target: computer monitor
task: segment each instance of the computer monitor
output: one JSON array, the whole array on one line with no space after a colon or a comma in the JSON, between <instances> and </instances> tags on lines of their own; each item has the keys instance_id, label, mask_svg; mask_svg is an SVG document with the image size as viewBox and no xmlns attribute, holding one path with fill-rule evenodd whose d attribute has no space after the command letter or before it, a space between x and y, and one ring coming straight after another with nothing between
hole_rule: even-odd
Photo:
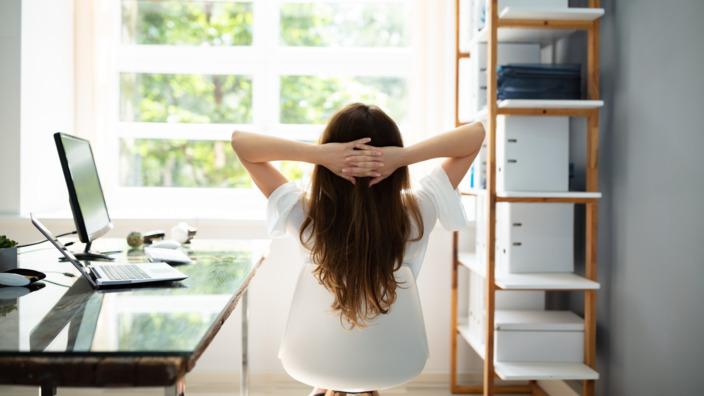
<instances>
[{"instance_id":1,"label":"computer monitor","mask_svg":"<svg viewBox=\"0 0 704 396\"><path fill-rule=\"evenodd\" d=\"M91 146L89 141L57 131L54 137L68 190L70 204L76 228L81 242L85 243L85 251L74 255L80 260L113 260L110 256L95 253L90 251L92 242L109 231L113 226L108 211L98 174Z\"/></svg>"}]
</instances>

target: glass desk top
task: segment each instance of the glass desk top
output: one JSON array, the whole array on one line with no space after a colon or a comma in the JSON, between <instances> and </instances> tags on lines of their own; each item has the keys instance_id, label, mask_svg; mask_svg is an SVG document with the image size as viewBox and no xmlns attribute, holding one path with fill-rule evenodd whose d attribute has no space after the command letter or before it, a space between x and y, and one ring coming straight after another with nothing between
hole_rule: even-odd
<instances>
[{"instance_id":1,"label":"glass desk top","mask_svg":"<svg viewBox=\"0 0 704 396\"><path fill-rule=\"evenodd\" d=\"M69 262L58 262L59 253L47 243L37 250L22 252L18 257L18 266L44 272L47 278L32 285L36 290L0 287L0 357L37 356L73 357L78 356L148 357L153 356L191 357L200 354L232 311L269 247L269 240L194 240L186 250L194 262L176 267L189 277L182 281L156 283L138 286L92 289L90 285ZM93 245L96 250L124 250L121 254L114 255L116 262L146 262L142 249L125 250L127 246L124 240L99 240Z\"/></svg>"}]
</instances>

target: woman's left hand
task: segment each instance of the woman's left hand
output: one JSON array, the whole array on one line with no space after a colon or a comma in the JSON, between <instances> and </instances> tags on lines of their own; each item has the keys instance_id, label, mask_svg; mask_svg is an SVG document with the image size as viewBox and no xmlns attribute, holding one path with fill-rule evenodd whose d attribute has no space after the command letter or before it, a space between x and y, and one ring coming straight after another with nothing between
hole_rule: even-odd
<instances>
[{"instance_id":1,"label":"woman's left hand","mask_svg":"<svg viewBox=\"0 0 704 396\"><path fill-rule=\"evenodd\" d=\"M364 176L371 176L372 178L369 182L370 187L378 183L391 175L395 170L404 165L404 148L395 146L375 147L363 143L356 146L359 152L372 152L377 153L377 161L378 166L374 167L372 171ZM348 157L348 162L356 164L362 163L366 165L364 157ZM348 169L343 168L343 172Z\"/></svg>"},{"instance_id":2,"label":"woman's left hand","mask_svg":"<svg viewBox=\"0 0 704 396\"><path fill-rule=\"evenodd\" d=\"M354 141L343 143L328 143L321 145L322 157L320 164L335 174L349 181L354 184L356 183L356 177L379 177L381 174L377 171L384 166L381 151L375 149L367 145L367 149L359 149L356 147L363 146L372 140L369 138L363 138Z\"/></svg>"}]
</instances>

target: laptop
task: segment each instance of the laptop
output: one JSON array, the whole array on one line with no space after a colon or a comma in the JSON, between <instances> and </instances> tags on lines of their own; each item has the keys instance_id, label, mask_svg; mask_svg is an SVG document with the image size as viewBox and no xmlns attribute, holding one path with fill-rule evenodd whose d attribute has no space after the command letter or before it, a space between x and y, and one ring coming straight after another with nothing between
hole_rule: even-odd
<instances>
[{"instance_id":1,"label":"laptop","mask_svg":"<svg viewBox=\"0 0 704 396\"><path fill-rule=\"evenodd\" d=\"M99 288L104 286L123 285L156 282L182 280L187 278L187 276L169 265L165 263L129 263L123 264L97 263L84 265L68 250L66 250L63 244L30 212L31 221L35 226L49 241L53 246L57 248L66 259L73 264L76 268L88 281L93 288Z\"/></svg>"}]
</instances>

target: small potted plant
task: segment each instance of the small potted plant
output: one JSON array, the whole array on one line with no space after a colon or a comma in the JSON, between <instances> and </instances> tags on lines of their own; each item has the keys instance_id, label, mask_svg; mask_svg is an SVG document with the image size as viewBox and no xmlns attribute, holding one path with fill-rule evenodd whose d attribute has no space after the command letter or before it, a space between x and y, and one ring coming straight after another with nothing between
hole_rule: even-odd
<instances>
[{"instance_id":1,"label":"small potted plant","mask_svg":"<svg viewBox=\"0 0 704 396\"><path fill-rule=\"evenodd\" d=\"M13 240L9 239L4 235L0 235L0 272L9 270L17 267L17 242Z\"/></svg>"}]
</instances>

